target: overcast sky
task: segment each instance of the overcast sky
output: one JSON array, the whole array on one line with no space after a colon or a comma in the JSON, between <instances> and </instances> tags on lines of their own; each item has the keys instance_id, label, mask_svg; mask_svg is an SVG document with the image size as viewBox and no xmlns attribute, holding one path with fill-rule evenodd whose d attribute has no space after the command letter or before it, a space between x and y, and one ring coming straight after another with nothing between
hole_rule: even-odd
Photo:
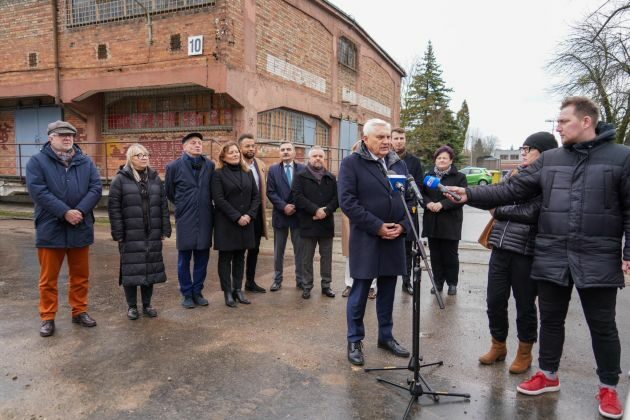
<instances>
[{"instance_id":1,"label":"overcast sky","mask_svg":"<svg viewBox=\"0 0 630 420\"><path fill-rule=\"evenodd\" d=\"M548 93L552 79L544 68L557 45L568 33L569 26L599 8L605 0L530 0L526 1L494 0L446 0L442 1L396 0L381 1L369 0L330 0L356 20L384 50L388 52L403 68L408 69L413 61L424 54L428 41L432 41L437 60L443 71L443 77L448 87L452 88L451 109L458 111L464 98L468 103L470 111L470 129L479 129L483 135L496 135L503 147L520 146L528 135L538 131L551 131L553 125L545 120L557 118L560 97Z\"/></svg>"}]
</instances>

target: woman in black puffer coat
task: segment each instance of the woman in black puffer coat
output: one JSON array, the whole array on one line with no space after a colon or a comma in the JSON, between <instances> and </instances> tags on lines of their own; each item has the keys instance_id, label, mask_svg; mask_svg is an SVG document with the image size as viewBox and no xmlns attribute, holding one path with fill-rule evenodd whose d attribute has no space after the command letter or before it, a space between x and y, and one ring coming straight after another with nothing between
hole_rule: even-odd
<instances>
[{"instance_id":1,"label":"woman in black puffer coat","mask_svg":"<svg viewBox=\"0 0 630 420\"><path fill-rule=\"evenodd\" d=\"M463 205L451 203L438 189L430 189L423 185L422 193L426 208L423 215L423 229L422 236L428 238L431 257L431 265L437 290L441 292L445 282L449 286L448 295L455 295L457 291L459 269L458 246L461 236L463 217ZM439 178L441 185L466 187L467 183L465 175L459 172L453 163L455 155L452 149L448 146L441 146L434 154L435 167L426 173L427 175ZM431 293L437 293L432 287Z\"/></svg>"},{"instance_id":2,"label":"woman in black puffer coat","mask_svg":"<svg viewBox=\"0 0 630 420\"><path fill-rule=\"evenodd\" d=\"M153 284L167 281L162 254L162 240L171 235L169 212L163 182L155 171L149 167L149 153L141 144L133 144L127 151L127 162L114 178L110 186L108 208L112 237L119 244L120 258L119 283L123 286L128 306L127 316L131 321L139 318L137 306L137 288L140 287L144 315L156 318L157 312L151 305Z\"/></svg>"},{"instance_id":3,"label":"woman in black puffer coat","mask_svg":"<svg viewBox=\"0 0 630 420\"><path fill-rule=\"evenodd\" d=\"M530 277L538 221L542 200L540 195L529 201L500 206L491 211L495 220L488 242L493 247L489 263L487 294L487 312L492 342L490 350L479 358L480 363L488 365L500 360L504 360L507 354L506 341L509 327L508 314L508 303L511 291L514 297L517 315L516 322L519 344L517 354L509 369L510 373L523 373L530 367L532 359L532 347L537 338L537 310L535 302L537 293L536 283ZM538 159L543 152L557 147L557 142L552 134L547 132L538 132L528 137L520 149L523 164L509 175L518 174ZM510 182L508 176L503 182Z\"/></svg>"}]
</instances>

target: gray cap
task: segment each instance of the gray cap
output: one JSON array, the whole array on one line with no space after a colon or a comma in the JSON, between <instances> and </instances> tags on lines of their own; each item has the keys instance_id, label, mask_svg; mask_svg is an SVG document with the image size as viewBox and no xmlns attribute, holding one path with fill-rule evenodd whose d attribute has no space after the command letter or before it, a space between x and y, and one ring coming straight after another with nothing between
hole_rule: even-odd
<instances>
[{"instance_id":1,"label":"gray cap","mask_svg":"<svg viewBox=\"0 0 630 420\"><path fill-rule=\"evenodd\" d=\"M67 122L58 120L52 123L48 124L48 130L47 132L49 136L54 133L63 134L72 134L77 135L77 129L71 124Z\"/></svg>"}]
</instances>

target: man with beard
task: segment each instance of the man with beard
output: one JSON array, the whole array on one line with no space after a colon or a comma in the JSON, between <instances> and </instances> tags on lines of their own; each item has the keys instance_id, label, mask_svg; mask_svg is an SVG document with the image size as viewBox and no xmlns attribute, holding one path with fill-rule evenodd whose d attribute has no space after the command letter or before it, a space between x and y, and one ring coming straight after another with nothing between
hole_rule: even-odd
<instances>
[{"instance_id":1,"label":"man with beard","mask_svg":"<svg viewBox=\"0 0 630 420\"><path fill-rule=\"evenodd\" d=\"M305 167L305 166L294 161L296 153L293 144L289 142L283 142L280 146L281 162L270 166L267 181L267 196L273 205L272 220L272 226L274 230L274 277L270 291L274 292L280 289L283 279L283 272L284 256L289 232L294 251L296 287L302 288L303 275L302 270L302 256L300 240L300 233L294 198L291 189L292 182Z\"/></svg>"},{"instance_id":2,"label":"man with beard","mask_svg":"<svg viewBox=\"0 0 630 420\"><path fill-rule=\"evenodd\" d=\"M325 157L325 151L319 146L315 146L308 152L309 159L306 169L297 175L293 183L292 190L298 212L299 223L303 252L303 259L302 264L304 277L302 299L309 299L311 290L314 282L313 275L313 262L316 246L319 244L321 285L322 294L333 299L335 295L331 288L332 274L332 255L334 231L334 212L338 208L337 187L336 178L324 167Z\"/></svg>"},{"instance_id":3,"label":"man with beard","mask_svg":"<svg viewBox=\"0 0 630 420\"><path fill-rule=\"evenodd\" d=\"M244 134L239 137L238 142L243 158L254 176L255 182L260 194L260 207L257 215L254 221L255 243L255 247L247 250L246 263L246 270L245 274L246 278L245 290L260 293L264 293L267 291L255 282L255 274L261 238L263 236L268 239L266 219L266 190L267 168L263 161L255 157L257 150L255 140L253 134Z\"/></svg>"},{"instance_id":4,"label":"man with beard","mask_svg":"<svg viewBox=\"0 0 630 420\"><path fill-rule=\"evenodd\" d=\"M394 128L392 131L392 148L405 163L410 175L412 175L419 189L421 189L424 173L420 159L406 150L406 137L403 128ZM413 296L413 287L411 283L411 275L412 257L411 259L412 246L414 239L413 232L409 232L405 239L406 265L406 272L402 277L402 290ZM418 209L415 210L414 217L414 222L418 228Z\"/></svg>"},{"instance_id":5,"label":"man with beard","mask_svg":"<svg viewBox=\"0 0 630 420\"><path fill-rule=\"evenodd\" d=\"M599 121L599 107L587 97L567 97L561 104L556 130L562 139L563 147L546 151L530 166L504 183L465 189L454 187L447 188L461 195L461 202L484 207L528 200L542 193L542 205L540 211L531 276L537 282L540 319L539 346L539 370L533 377L517 385L517 391L528 396L560 391L558 373L565 336L565 321L573 288L577 290L591 336L599 381L599 413L606 418L622 418L623 410L616 391L620 370L620 342L615 319L618 288L624 287L624 273L630 274L630 147L615 144L615 127ZM625 246L621 244L625 234Z\"/></svg>"}]
</instances>

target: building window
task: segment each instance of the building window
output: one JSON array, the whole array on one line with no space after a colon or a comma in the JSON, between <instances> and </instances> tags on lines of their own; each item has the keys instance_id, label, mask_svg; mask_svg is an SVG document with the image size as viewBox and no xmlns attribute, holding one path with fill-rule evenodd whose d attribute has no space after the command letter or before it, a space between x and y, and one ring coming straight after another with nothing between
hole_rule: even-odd
<instances>
[{"instance_id":1,"label":"building window","mask_svg":"<svg viewBox=\"0 0 630 420\"><path fill-rule=\"evenodd\" d=\"M170 50L173 51L177 51L181 50L181 38L180 34L172 34L170 38Z\"/></svg>"},{"instance_id":2,"label":"building window","mask_svg":"<svg viewBox=\"0 0 630 420\"><path fill-rule=\"evenodd\" d=\"M519 155L510 155L510 160L519 160Z\"/></svg>"},{"instance_id":3,"label":"building window","mask_svg":"<svg viewBox=\"0 0 630 420\"><path fill-rule=\"evenodd\" d=\"M99 44L97 48L97 58L100 60L104 60L108 58L107 44Z\"/></svg>"},{"instance_id":4,"label":"building window","mask_svg":"<svg viewBox=\"0 0 630 420\"><path fill-rule=\"evenodd\" d=\"M38 63L38 54L34 52L28 54L28 65L30 68L34 68L37 67Z\"/></svg>"},{"instance_id":5,"label":"building window","mask_svg":"<svg viewBox=\"0 0 630 420\"><path fill-rule=\"evenodd\" d=\"M356 46L351 41L344 37L339 37L338 54L338 62L356 71L357 65L356 67L357 62L356 58L357 54Z\"/></svg>"},{"instance_id":6,"label":"building window","mask_svg":"<svg viewBox=\"0 0 630 420\"><path fill-rule=\"evenodd\" d=\"M185 88L175 88L171 89L151 89L117 92L105 92L104 97L104 107L103 133L139 132L175 131L196 129L201 130L228 130L232 128L234 104L226 95L214 93L210 90Z\"/></svg>"},{"instance_id":7,"label":"building window","mask_svg":"<svg viewBox=\"0 0 630 420\"><path fill-rule=\"evenodd\" d=\"M508 160L508 155L506 154L501 154L500 157L501 160Z\"/></svg>"},{"instance_id":8,"label":"building window","mask_svg":"<svg viewBox=\"0 0 630 420\"><path fill-rule=\"evenodd\" d=\"M260 141L278 142L285 141L289 141L298 144L311 145L318 145L327 148L330 144L329 130L328 126L316 118L306 114L282 109L273 110L262 112L258 114L258 127L257 136Z\"/></svg>"},{"instance_id":9,"label":"building window","mask_svg":"<svg viewBox=\"0 0 630 420\"><path fill-rule=\"evenodd\" d=\"M184 9L195 8L206 6L214 6L217 0L65 0L67 12L67 26L81 26L121 20L145 16L147 12L153 14L161 13Z\"/></svg>"}]
</instances>

